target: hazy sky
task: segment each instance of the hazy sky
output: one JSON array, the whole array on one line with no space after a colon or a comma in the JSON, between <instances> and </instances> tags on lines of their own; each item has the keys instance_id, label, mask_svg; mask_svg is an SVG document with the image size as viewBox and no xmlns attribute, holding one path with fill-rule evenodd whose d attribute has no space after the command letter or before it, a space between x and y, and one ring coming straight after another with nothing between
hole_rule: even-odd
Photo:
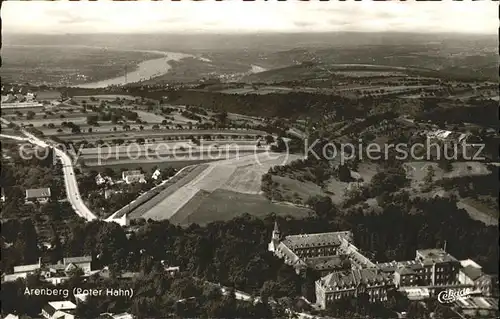
<instances>
[{"instance_id":1,"label":"hazy sky","mask_svg":"<svg viewBox=\"0 0 500 319\"><path fill-rule=\"evenodd\" d=\"M498 33L498 2L488 0L455 2L448 0L432 2L399 1L383 2L362 1L305 2L294 0L279 3L275 0L250 2L235 0L193 2L184 0L180 2L158 1L116 2L101 0L96 2L38 1L6 1L2 5L3 32L14 33L94 33L98 32L117 33L198 32L312 31L394 31L429 32Z\"/></svg>"}]
</instances>

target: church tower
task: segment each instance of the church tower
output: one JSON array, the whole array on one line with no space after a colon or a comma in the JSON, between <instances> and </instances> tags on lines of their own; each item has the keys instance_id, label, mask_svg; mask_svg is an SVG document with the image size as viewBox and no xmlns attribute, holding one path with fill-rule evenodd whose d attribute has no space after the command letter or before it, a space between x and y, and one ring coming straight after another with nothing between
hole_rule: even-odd
<instances>
[{"instance_id":1,"label":"church tower","mask_svg":"<svg viewBox=\"0 0 500 319\"><path fill-rule=\"evenodd\" d=\"M271 240L268 246L268 250L272 252L275 252L278 245L279 245L281 238L281 237L277 221L275 221Z\"/></svg>"}]
</instances>

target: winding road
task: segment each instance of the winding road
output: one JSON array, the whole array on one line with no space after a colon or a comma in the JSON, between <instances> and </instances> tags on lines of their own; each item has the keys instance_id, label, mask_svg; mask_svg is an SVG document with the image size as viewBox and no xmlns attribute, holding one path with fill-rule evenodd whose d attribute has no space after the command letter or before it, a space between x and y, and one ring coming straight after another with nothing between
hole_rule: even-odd
<instances>
[{"instance_id":1,"label":"winding road","mask_svg":"<svg viewBox=\"0 0 500 319\"><path fill-rule=\"evenodd\" d=\"M64 177L66 191L68 200L71 204L76 214L88 221L96 220L97 216L90 211L83 201L80 195L76 178L74 172L72 160L65 152L47 143L30 133L24 130L20 131L27 137L25 138L14 136L10 136L2 134L1 137L14 139L17 140L27 141L35 145L43 147L49 147L53 149L57 158L61 161ZM8 124L10 122L2 118L1 121Z\"/></svg>"}]
</instances>

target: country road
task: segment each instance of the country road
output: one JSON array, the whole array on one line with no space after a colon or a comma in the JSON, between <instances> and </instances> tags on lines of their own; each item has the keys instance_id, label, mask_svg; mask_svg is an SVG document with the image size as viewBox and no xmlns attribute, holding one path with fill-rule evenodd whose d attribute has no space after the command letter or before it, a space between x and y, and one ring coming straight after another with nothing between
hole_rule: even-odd
<instances>
[{"instance_id":1,"label":"country road","mask_svg":"<svg viewBox=\"0 0 500 319\"><path fill-rule=\"evenodd\" d=\"M71 158L63 151L46 143L32 134L24 130L20 131L28 138L24 139L20 137L9 137L18 140L24 140L36 145L43 147L49 147L53 149L57 158L61 161L62 165L66 191L68 200L71 204L77 215L89 221L97 219L97 216L90 211L83 201L80 195L76 178L74 173L73 164ZM10 123L3 119L2 119L2 123ZM7 135L2 135L2 137L8 137Z\"/></svg>"}]
</instances>

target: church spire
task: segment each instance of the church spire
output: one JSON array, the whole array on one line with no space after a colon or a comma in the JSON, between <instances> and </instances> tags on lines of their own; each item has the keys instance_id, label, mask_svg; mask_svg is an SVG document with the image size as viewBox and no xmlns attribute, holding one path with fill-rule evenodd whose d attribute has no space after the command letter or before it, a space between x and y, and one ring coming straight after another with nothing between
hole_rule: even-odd
<instances>
[{"instance_id":1,"label":"church spire","mask_svg":"<svg viewBox=\"0 0 500 319\"><path fill-rule=\"evenodd\" d=\"M279 229L277 221L275 220L274 224L274 228L273 232L275 232L279 233Z\"/></svg>"},{"instance_id":2,"label":"church spire","mask_svg":"<svg viewBox=\"0 0 500 319\"><path fill-rule=\"evenodd\" d=\"M273 232L272 233L272 237L270 242L268 246L268 250L274 253L281 239L280 233L277 221L275 221L274 226Z\"/></svg>"}]
</instances>

